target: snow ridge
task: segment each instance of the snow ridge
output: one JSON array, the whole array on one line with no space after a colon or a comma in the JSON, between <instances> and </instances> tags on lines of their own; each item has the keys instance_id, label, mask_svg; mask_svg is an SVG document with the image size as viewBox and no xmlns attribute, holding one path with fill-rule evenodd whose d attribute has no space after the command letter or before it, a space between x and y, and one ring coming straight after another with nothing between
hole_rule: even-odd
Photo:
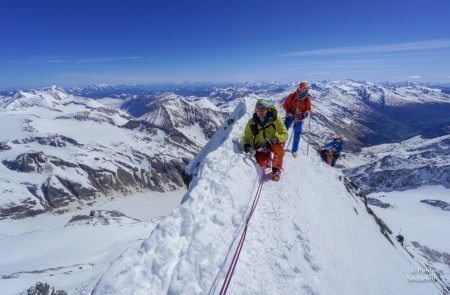
<instances>
[{"instance_id":1,"label":"snow ridge","mask_svg":"<svg viewBox=\"0 0 450 295\"><path fill-rule=\"evenodd\" d=\"M415 263L405 251L398 249L384 237L361 201L352 197L343 184L341 172L329 168L315 155L303 155L293 160L288 154L285 159L284 172L279 183L269 182L264 184L259 204L250 223L247 238L229 290L230 294L366 294L429 294L436 291L434 284L410 284L406 278ZM158 225L138 250L129 250L123 253L103 275L93 290L93 294L214 294L220 287L230 263L253 198L261 174L254 161L237 152L236 139L241 137L244 127L252 113L255 100L247 97L238 107L232 117L236 121L221 128L214 136L201 154L197 156L188 168L194 177L180 207Z\"/></svg>"}]
</instances>

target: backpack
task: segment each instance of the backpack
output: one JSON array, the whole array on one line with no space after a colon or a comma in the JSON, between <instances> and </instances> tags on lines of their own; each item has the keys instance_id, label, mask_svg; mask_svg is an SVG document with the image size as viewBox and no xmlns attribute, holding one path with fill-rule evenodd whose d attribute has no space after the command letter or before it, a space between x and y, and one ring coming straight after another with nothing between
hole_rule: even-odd
<instances>
[{"instance_id":1,"label":"backpack","mask_svg":"<svg viewBox=\"0 0 450 295\"><path fill-rule=\"evenodd\" d=\"M271 116L272 114L273 118L273 121L277 120L278 111L275 105L274 104L270 104L272 105L269 105L268 110L269 114L267 115Z\"/></svg>"},{"instance_id":2,"label":"backpack","mask_svg":"<svg viewBox=\"0 0 450 295\"><path fill-rule=\"evenodd\" d=\"M267 125L265 128L259 129L257 124L254 122L250 125L251 129L254 136L258 135L259 131L263 130L270 127L270 126L274 126L273 122L277 120L278 111L275 105L273 104L272 104L268 106L268 114L267 114L269 121L270 119L271 124Z\"/></svg>"}]
</instances>

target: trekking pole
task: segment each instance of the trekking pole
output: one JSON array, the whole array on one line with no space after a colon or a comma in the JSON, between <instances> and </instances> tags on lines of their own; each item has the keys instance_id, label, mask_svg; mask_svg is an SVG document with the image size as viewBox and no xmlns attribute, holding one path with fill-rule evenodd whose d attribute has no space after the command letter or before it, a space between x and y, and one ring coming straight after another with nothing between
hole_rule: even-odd
<instances>
[{"instance_id":1,"label":"trekking pole","mask_svg":"<svg viewBox=\"0 0 450 295\"><path fill-rule=\"evenodd\" d=\"M292 132L289 139L288 143L286 147L286 151L287 149L288 151L289 147L293 134L293 132Z\"/></svg>"},{"instance_id":2,"label":"trekking pole","mask_svg":"<svg viewBox=\"0 0 450 295\"><path fill-rule=\"evenodd\" d=\"M293 130L291 134L290 138L286 147L286 150L290 149L289 148L290 143L293 135L294 133L294 126L297 120L297 118L295 118L292 124L293 128Z\"/></svg>"},{"instance_id":3,"label":"trekking pole","mask_svg":"<svg viewBox=\"0 0 450 295\"><path fill-rule=\"evenodd\" d=\"M308 134L307 149L307 155L308 157L309 149L309 144L311 140L310 124L312 114L311 113L310 111L308 126Z\"/></svg>"}]
</instances>

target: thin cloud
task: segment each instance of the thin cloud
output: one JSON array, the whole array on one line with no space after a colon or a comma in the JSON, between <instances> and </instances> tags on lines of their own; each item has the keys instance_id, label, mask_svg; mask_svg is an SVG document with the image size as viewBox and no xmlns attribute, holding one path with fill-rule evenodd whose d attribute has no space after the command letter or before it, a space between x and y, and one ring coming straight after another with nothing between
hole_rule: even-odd
<instances>
[{"instance_id":1,"label":"thin cloud","mask_svg":"<svg viewBox=\"0 0 450 295\"><path fill-rule=\"evenodd\" d=\"M93 58L89 58L79 59L75 61L78 63L99 63L108 62L127 61L139 61L143 59L142 57L136 56L128 56L124 57L113 57Z\"/></svg>"},{"instance_id":2,"label":"thin cloud","mask_svg":"<svg viewBox=\"0 0 450 295\"><path fill-rule=\"evenodd\" d=\"M407 77L410 79L422 79L422 76L414 75Z\"/></svg>"},{"instance_id":3,"label":"thin cloud","mask_svg":"<svg viewBox=\"0 0 450 295\"><path fill-rule=\"evenodd\" d=\"M33 64L52 63L64 63L68 62L68 60L57 56L53 56L37 57L33 56L26 59L21 60L13 59L15 60L11 60L7 61L10 63L17 64Z\"/></svg>"},{"instance_id":4,"label":"thin cloud","mask_svg":"<svg viewBox=\"0 0 450 295\"><path fill-rule=\"evenodd\" d=\"M327 72L312 72L310 73L306 73L306 75L328 75L331 73Z\"/></svg>"},{"instance_id":5,"label":"thin cloud","mask_svg":"<svg viewBox=\"0 0 450 295\"><path fill-rule=\"evenodd\" d=\"M50 63L54 64L59 63L86 63L84 64L93 63L98 63L117 62L121 61L130 62L137 62L145 60L143 57L137 56L113 57L89 58L71 59L67 59L56 56L46 56L44 57L31 57L26 59L20 60L9 60L10 63L38 64L43 64Z\"/></svg>"},{"instance_id":6,"label":"thin cloud","mask_svg":"<svg viewBox=\"0 0 450 295\"><path fill-rule=\"evenodd\" d=\"M343 47L323 49L311 50L294 52L282 54L279 56L286 56L284 57L295 56L326 56L343 55L366 54L373 54L408 51L426 50L435 49L450 48L450 39L444 39L442 40L431 40L415 42L402 43L382 45L363 46L349 47Z\"/></svg>"}]
</instances>

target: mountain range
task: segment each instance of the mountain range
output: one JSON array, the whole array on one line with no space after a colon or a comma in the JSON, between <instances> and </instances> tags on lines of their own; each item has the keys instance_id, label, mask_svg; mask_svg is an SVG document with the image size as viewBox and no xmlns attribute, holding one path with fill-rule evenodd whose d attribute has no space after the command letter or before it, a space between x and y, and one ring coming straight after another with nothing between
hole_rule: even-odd
<instances>
[{"instance_id":1,"label":"mountain range","mask_svg":"<svg viewBox=\"0 0 450 295\"><path fill-rule=\"evenodd\" d=\"M1 184L2 198L0 208L0 218L11 217L18 218L35 215L48 211L63 212L73 207L89 205L97 198L120 194L128 194L146 189L157 191L175 190L184 187L184 168L205 142L225 119L227 114L204 104L193 105L182 99L169 97L164 106L149 107L149 112L162 112L172 106L177 108L164 113L166 121L159 124L148 122L148 115L139 120L119 110L106 107L94 100L67 94L64 90L55 87L38 91L17 92L13 97L4 97L0 102L0 119L2 126L12 126L0 135L1 170L2 180ZM189 116L194 115L189 122L181 113ZM210 122L201 126L197 122Z\"/></svg>"},{"instance_id":2,"label":"mountain range","mask_svg":"<svg viewBox=\"0 0 450 295\"><path fill-rule=\"evenodd\" d=\"M83 277L89 277L89 284L69 290L85 293L94 289L99 293L135 293L182 292L202 293L217 289L230 257L227 253L237 245L228 243L242 227L249 200L247 194L255 188L252 183L259 175L250 159L243 158L237 146L244 122L250 115L256 99L264 98L279 106L296 85L292 83L241 83L216 86L207 85L163 86L156 89L149 87L100 85L66 89L56 87L34 90L2 92L0 98L0 125L4 127L0 135L0 218L3 223L26 224L29 220L64 219L64 229L58 229L50 235L95 231L87 228L105 226L110 233L119 231L119 227L140 228L139 236L128 236L134 247L121 256L97 283L98 278L113 258L127 248L124 243L100 263L97 252L91 254L92 264L83 264ZM273 234L273 239L250 238L249 250L233 290L238 293L260 293L265 290L293 292L298 285L306 293L328 293L340 288L347 294L391 292L419 293L445 289L449 250L446 243L423 233L435 231L426 228L417 235L412 228L404 226L405 220L415 220L425 212L429 224L445 224L448 201L444 196L449 186L450 95L441 87L416 83L380 83L346 80L310 82L313 108L311 119L304 122L300 157L294 160L287 154L284 175L279 185L268 184L267 201L262 203L261 216L256 218L256 232ZM101 208L90 216L89 210L107 202L138 193L181 191L188 190L182 199L182 205L156 227L114 209L109 211ZM330 169L316 157L313 151L337 134L345 135L346 147L337 165L342 171ZM415 289L405 285L401 278L410 275L408 268L430 266L441 279L438 283ZM412 204L389 197L396 192L421 188L428 185L443 186L436 197L414 197L414 213L405 209ZM15 267L12 261L0 269L11 290L24 290L25 279L15 286L11 280L33 272ZM4 253L21 243L22 235L29 238L45 228L0 236L6 246ZM257 267L252 266L253 254L284 247ZM47 277L46 282L67 281L60 289L76 284L60 277L58 265L44 267L56 277ZM402 249L395 243L395 232L402 227L409 240ZM135 240L148 237L144 230L153 231L139 251ZM155 284L145 285L132 281L143 276ZM354 268L363 269L363 265L371 265L374 269L362 271L358 279ZM396 278L383 290L376 287L392 277ZM332 239L338 250L322 246ZM344 268L348 278L332 276ZM139 270L151 265L151 274ZM255 280L271 282L267 285L258 285ZM352 237L358 237L359 249L352 241ZM293 264L278 265L285 258ZM271 227L282 229L279 236ZM299 208L305 208L300 216L296 215ZM366 255L352 255L363 252L374 253ZM64 268L72 270L75 262ZM403 213L405 219L394 217ZM147 261L143 266L137 260Z\"/></svg>"}]
</instances>

